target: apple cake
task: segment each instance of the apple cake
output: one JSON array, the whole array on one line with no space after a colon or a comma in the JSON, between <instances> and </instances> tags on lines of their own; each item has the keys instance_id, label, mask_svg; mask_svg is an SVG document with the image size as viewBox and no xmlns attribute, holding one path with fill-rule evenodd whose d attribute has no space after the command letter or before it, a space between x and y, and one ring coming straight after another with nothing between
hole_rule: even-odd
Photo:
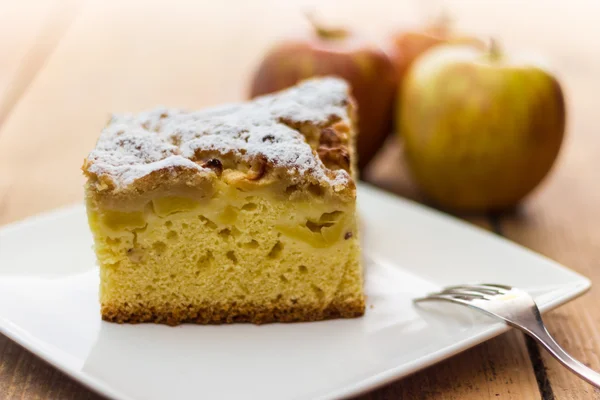
<instances>
[{"instance_id":1,"label":"apple cake","mask_svg":"<svg viewBox=\"0 0 600 400\"><path fill-rule=\"evenodd\" d=\"M360 316L364 313L363 279L357 228L354 143L354 106L345 82L334 77L307 80L292 88L248 102L192 112L162 108L143 113L113 116L103 130L95 147L84 162L86 207L100 270L100 298L102 319L120 323L154 322L173 325L186 322L196 323L267 322L309 321Z\"/></svg>"}]
</instances>

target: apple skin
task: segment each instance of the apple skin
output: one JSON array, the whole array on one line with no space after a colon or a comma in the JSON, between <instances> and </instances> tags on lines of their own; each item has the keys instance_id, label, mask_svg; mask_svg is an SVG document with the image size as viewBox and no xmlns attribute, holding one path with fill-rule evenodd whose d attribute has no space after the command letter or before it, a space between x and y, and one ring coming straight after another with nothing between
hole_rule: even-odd
<instances>
[{"instance_id":1,"label":"apple skin","mask_svg":"<svg viewBox=\"0 0 600 400\"><path fill-rule=\"evenodd\" d=\"M406 73L412 64L416 59L427 51L439 45L449 44L464 45L471 45L482 50L486 48L487 44L479 38L454 32L449 25L448 19L443 16L433 24L420 28L416 28L411 30L399 31L391 35L386 50L395 66L398 75L397 79L401 83Z\"/></svg>"},{"instance_id":2,"label":"apple skin","mask_svg":"<svg viewBox=\"0 0 600 400\"><path fill-rule=\"evenodd\" d=\"M465 46L441 46L430 51L414 63L408 72L401 93L402 106L397 109L398 124L401 128L407 165L420 189L441 207L458 211L497 211L513 207L539 184L551 168L559 152L565 131L565 102L559 82L543 68L533 63L505 59L495 51L489 53Z\"/></svg>"},{"instance_id":3,"label":"apple skin","mask_svg":"<svg viewBox=\"0 0 600 400\"><path fill-rule=\"evenodd\" d=\"M397 70L399 82L401 82L408 69L417 57L434 46L447 43L446 38L437 35L414 31L399 32L392 37L390 46L388 52Z\"/></svg>"},{"instance_id":4,"label":"apple skin","mask_svg":"<svg viewBox=\"0 0 600 400\"><path fill-rule=\"evenodd\" d=\"M397 90L395 69L387 54L374 45L350 33L332 37L316 33L309 37L291 38L279 43L265 56L257 70L251 85L250 95L253 97L277 91L294 85L300 81L311 77L333 75L343 78L350 84L351 90L358 107L358 127L357 148L359 169L363 169L375 155L391 131L393 116L393 101Z\"/></svg>"}]
</instances>

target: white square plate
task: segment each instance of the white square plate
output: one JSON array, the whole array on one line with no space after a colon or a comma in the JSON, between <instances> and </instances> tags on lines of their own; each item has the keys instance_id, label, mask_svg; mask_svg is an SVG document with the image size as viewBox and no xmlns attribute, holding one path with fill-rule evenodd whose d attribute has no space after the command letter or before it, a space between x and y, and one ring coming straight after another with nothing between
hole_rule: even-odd
<instances>
[{"instance_id":1,"label":"white square plate","mask_svg":"<svg viewBox=\"0 0 600 400\"><path fill-rule=\"evenodd\" d=\"M466 349L507 330L506 326L471 311L449 306L443 313L414 308L411 299L448 284L480 282L502 283L524 288L534 295L543 312L576 297L591 286L587 279L551 261L499 237L427 208L363 185L359 189L360 212L363 222L363 246L366 259L367 312L363 318L310 323L210 326L117 325L100 321L97 295L98 275L84 209L78 206L36 217L0 229L0 331L44 359L100 393L118 399L177 399L201 397L215 399L295 399L336 398L356 394L409 374Z\"/></svg>"}]
</instances>

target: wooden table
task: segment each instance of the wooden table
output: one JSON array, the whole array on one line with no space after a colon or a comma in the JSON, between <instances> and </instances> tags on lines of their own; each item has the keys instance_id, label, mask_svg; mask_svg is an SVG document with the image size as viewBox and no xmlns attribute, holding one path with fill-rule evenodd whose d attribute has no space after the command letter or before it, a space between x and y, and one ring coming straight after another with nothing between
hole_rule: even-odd
<instances>
[{"instance_id":1,"label":"wooden table","mask_svg":"<svg viewBox=\"0 0 600 400\"><path fill-rule=\"evenodd\" d=\"M196 108L244 98L252 69L268 47L279 35L306 26L299 11L316 1L237 0L197 2L157 0L142 2L51 0L17 2L0 1L0 225L46 210L82 200L82 178L79 168L108 115L113 110L137 111L160 104ZM573 1L497 2L455 1L445 3L463 29L496 35L509 49L534 49L551 61L567 92L569 114L567 139L553 174L516 212L498 216L470 216L466 219L548 256L591 278L595 285L600 284L600 188L597 177L600 170L600 109L596 100L600 90L600 4L592 1ZM483 399L487 398L542 399L600 399L600 392L575 378L522 334L511 331L435 366L361 397L365 399ZM0 334L0 399L95 399L100 398ZM318 10L331 21L349 23L380 41L391 29L416 21L435 10L436 3L408 3L398 0L354 1L321 1ZM600 370L600 290L594 288L586 295L546 316L550 331L569 352L596 370ZM365 175L368 180L402 196L419 199L405 173L396 140L391 139Z\"/></svg>"}]
</instances>

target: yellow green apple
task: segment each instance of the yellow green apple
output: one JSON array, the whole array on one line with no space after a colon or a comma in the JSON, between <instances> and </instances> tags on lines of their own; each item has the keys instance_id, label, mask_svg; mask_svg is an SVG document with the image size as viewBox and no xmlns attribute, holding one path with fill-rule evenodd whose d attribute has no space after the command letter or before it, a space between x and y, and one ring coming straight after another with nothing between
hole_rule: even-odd
<instances>
[{"instance_id":1,"label":"yellow green apple","mask_svg":"<svg viewBox=\"0 0 600 400\"><path fill-rule=\"evenodd\" d=\"M514 206L537 186L550 170L559 152L565 129L565 107L562 89L557 79L544 67L535 62L509 57L501 53L495 45L484 51L470 46L443 45L430 50L415 62L408 71L401 89L400 98L396 114L404 142L404 150L408 167L420 189L442 208L466 211L481 211L500 210Z\"/></svg>"}]
</instances>

